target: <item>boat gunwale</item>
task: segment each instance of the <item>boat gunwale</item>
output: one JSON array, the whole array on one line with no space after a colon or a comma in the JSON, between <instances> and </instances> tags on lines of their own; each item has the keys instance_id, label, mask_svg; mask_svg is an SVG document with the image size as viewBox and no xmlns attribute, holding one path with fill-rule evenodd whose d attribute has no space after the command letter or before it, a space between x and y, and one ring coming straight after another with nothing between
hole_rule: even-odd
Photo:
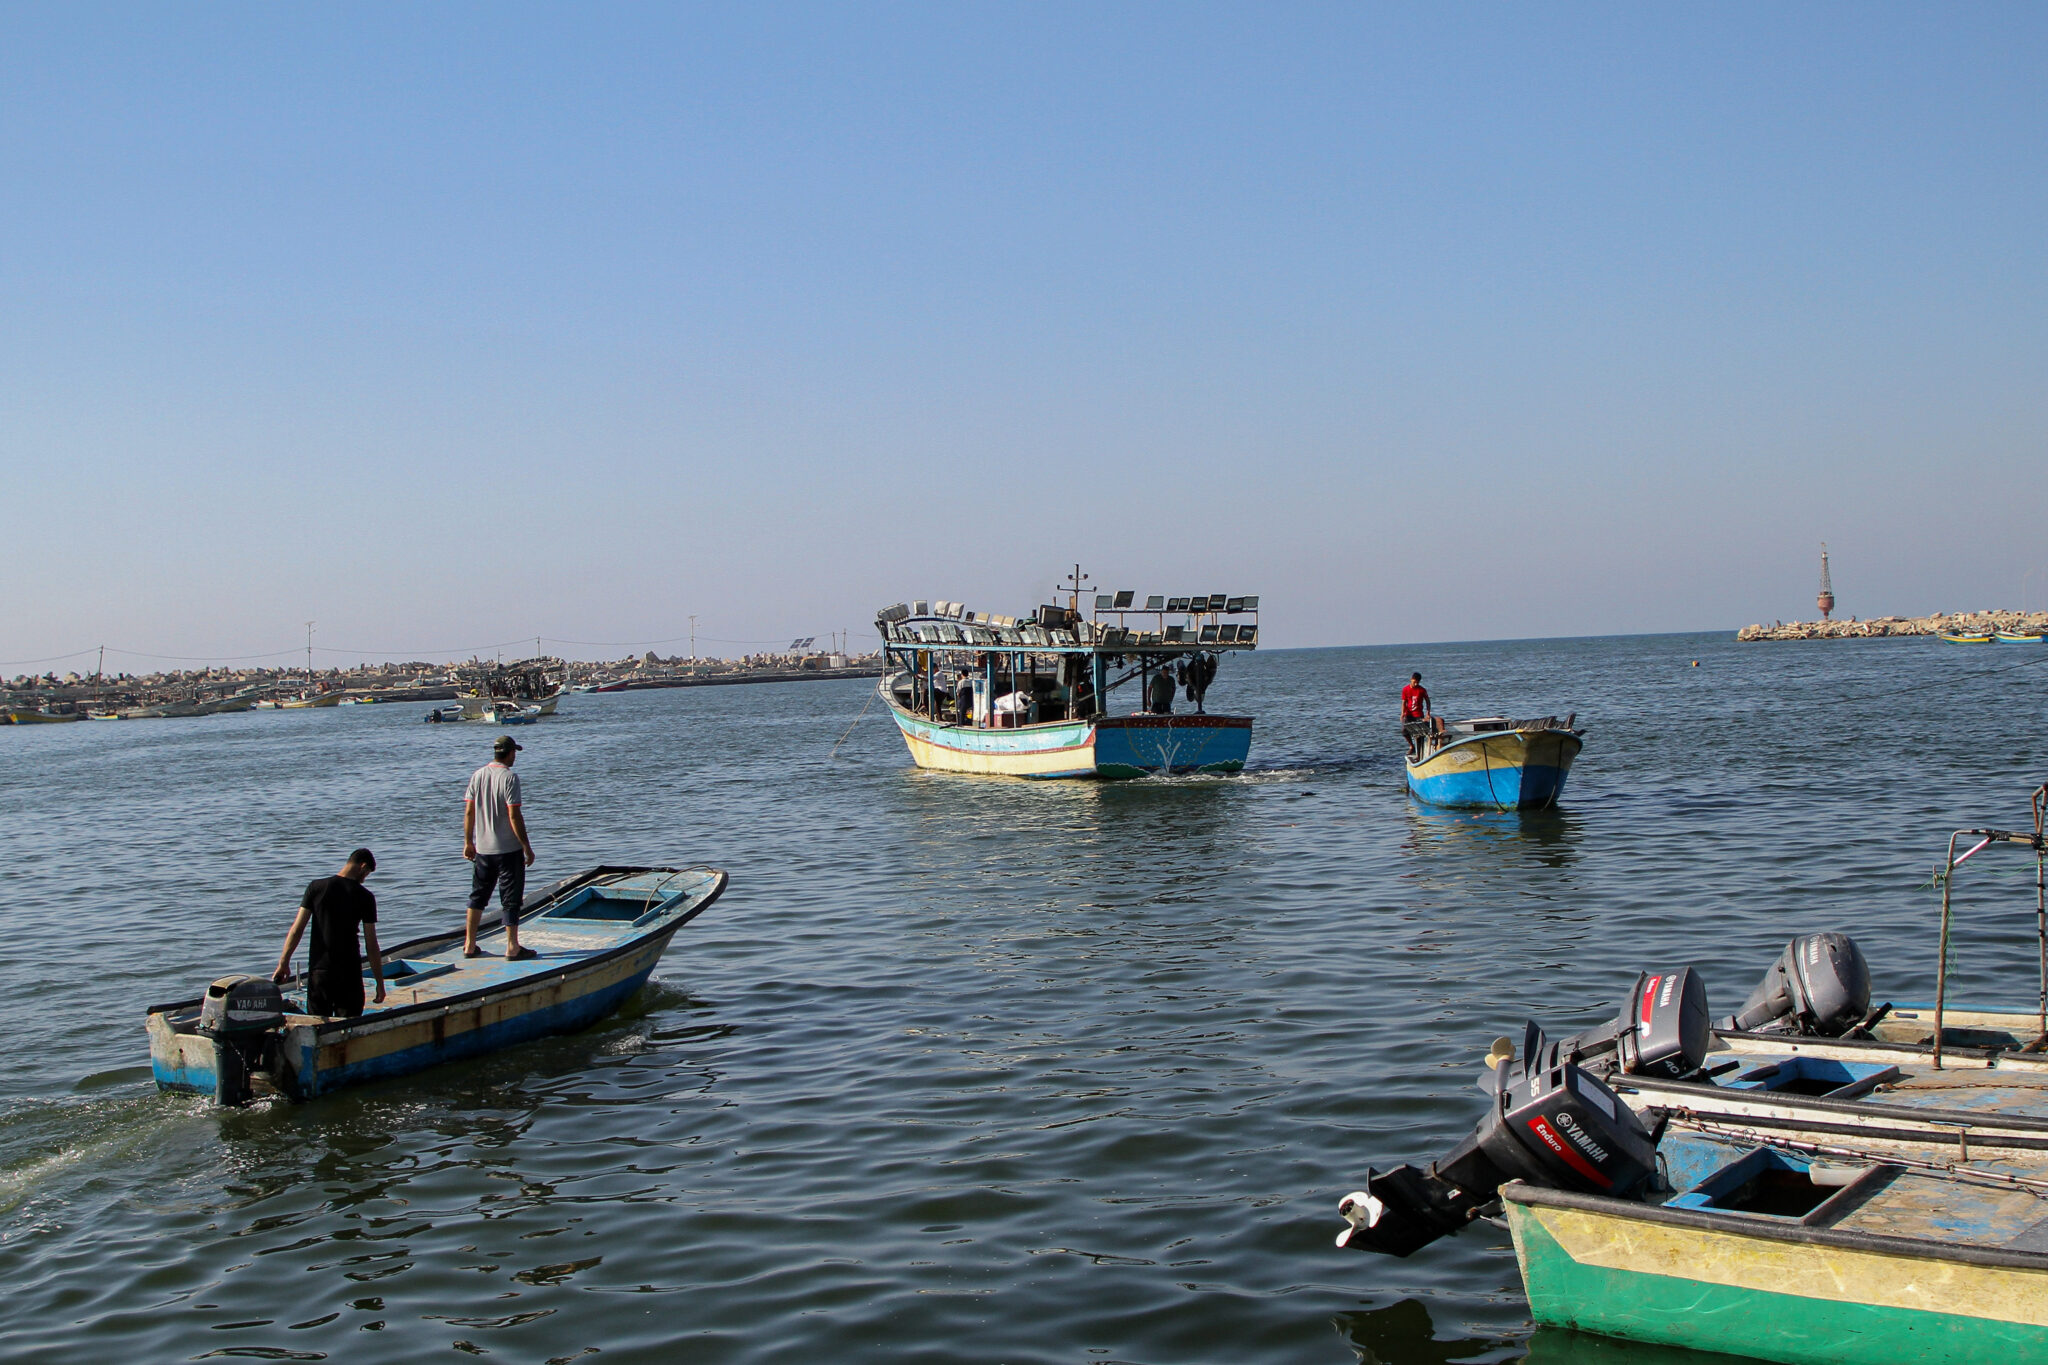
<instances>
[{"instance_id":1,"label":"boat gunwale","mask_svg":"<svg viewBox=\"0 0 2048 1365\"><path fill-rule=\"evenodd\" d=\"M1968 1139L1971 1143L1996 1141L1982 1134L1999 1129L2043 1135L2028 1141L2048 1148L2048 1118L2024 1114L1996 1114L1945 1106L1911 1106L1868 1101L1860 1098L1835 1098L1760 1089L1737 1089L1687 1081L1631 1075L1610 1078L1618 1090L1642 1093L1654 1097L1669 1094L1725 1097L1728 1101L1814 1111L1824 1114L1858 1115L1904 1122L1956 1125L1959 1121L1951 1115L1969 1115ZM1674 1118L1720 1122L1698 1111L1660 1103L1655 1107L1674 1111ZM1744 1115L1743 1121L1782 1126L1799 1126L1796 1120ZM1815 1131L1879 1131L1870 1126L1814 1125ZM1962 1134L1927 1133L1930 1141L1957 1142Z\"/></svg>"},{"instance_id":2,"label":"boat gunwale","mask_svg":"<svg viewBox=\"0 0 2048 1365\"><path fill-rule=\"evenodd\" d=\"M1709 1232L1803 1245L1864 1252L1916 1261L1953 1262L1995 1268L2048 1272L2048 1252L1986 1247L1776 1221L1732 1211L1710 1212L1544 1187L1517 1180L1500 1187L1501 1200L1526 1207L1550 1207Z\"/></svg>"},{"instance_id":3,"label":"boat gunwale","mask_svg":"<svg viewBox=\"0 0 2048 1365\"><path fill-rule=\"evenodd\" d=\"M541 983L554 974L565 980L645 945L657 935L671 935L699 915L723 894L730 876L721 869L700 869L713 873L715 880L708 894L675 920L650 927L602 951L552 969L539 969L515 978L426 1001L418 1001L330 1021L322 1016L288 1016L322 1021L289 1027L313 1027L318 1041L327 1041L331 1036L425 1013L475 1002L487 996L511 996L530 983ZM602 866L544 888L531 910L522 904L520 923L526 923L533 912L564 893L578 889L612 873L671 872L698 870L654 867ZM380 957L403 958L423 944L459 941L465 931L456 930L414 938L380 953ZM191 1000L147 1007L146 1018L201 1006L203 996ZM502 917L478 928L502 926ZM295 973L288 981L301 980Z\"/></svg>"}]
</instances>

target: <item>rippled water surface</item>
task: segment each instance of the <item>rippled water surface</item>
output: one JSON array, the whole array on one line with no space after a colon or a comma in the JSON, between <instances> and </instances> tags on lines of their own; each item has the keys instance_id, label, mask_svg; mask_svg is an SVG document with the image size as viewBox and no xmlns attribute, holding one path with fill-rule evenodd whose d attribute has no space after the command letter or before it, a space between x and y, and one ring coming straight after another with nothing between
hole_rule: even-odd
<instances>
[{"instance_id":1,"label":"rippled water surface","mask_svg":"<svg viewBox=\"0 0 2048 1365\"><path fill-rule=\"evenodd\" d=\"M590 1032L306 1104L227 1113L152 1088L142 1007L272 963L301 887L369 843L387 943L456 922L465 886L459 799L489 732L421 725L418 705L0 730L5 1060L0 1092L0 1356L55 1359L622 1360L1681 1362L1707 1359L1531 1330L1506 1235L1484 1226L1402 1263L1334 1250L1334 1202L1374 1163L1433 1157L1478 1117L1474 1077L1487 1041L1533 1015L1563 1027L1605 1016L1641 967L1689 960L1705 971L1716 1007L1732 1008L1793 932L1840 926L1858 934L1887 995L1929 992L1934 942L1929 872L1952 825L2025 820L2025 791L2048 774L2048 672L2019 647L1961 649L1921 639L1738 646L1723 637L1660 637L1280 653L1227 661L1211 702L1258 716L1253 771L1239 778L1031 784L917 773L877 704L829 756L870 695L866 683L815 683L579 697L521 737L528 814L546 879L598 862L711 862L732 872L728 895L677 939L648 991ZM1576 712L1591 734L1561 812L1517 817L1430 813L1404 795L1394 693L1414 666L1450 714ZM2031 999L2031 882L2012 861L1976 878L1958 980L1972 998Z\"/></svg>"}]
</instances>

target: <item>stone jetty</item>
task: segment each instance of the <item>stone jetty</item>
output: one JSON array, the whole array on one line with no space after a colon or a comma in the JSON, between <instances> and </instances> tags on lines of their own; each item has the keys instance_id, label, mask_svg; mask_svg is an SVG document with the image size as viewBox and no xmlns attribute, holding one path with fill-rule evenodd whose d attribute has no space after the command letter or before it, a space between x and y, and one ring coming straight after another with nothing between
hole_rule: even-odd
<instances>
[{"instance_id":1,"label":"stone jetty","mask_svg":"<svg viewBox=\"0 0 2048 1365\"><path fill-rule=\"evenodd\" d=\"M1893 636L1929 636L1943 634L1983 634L1999 632L2048 632L2048 612L2025 612L2009 610L1987 610L1970 612L1941 612L1926 616L1910 618L1891 616L1862 620L1855 619L1746 625L1736 633L1737 641L1765 641L1858 638Z\"/></svg>"}]
</instances>

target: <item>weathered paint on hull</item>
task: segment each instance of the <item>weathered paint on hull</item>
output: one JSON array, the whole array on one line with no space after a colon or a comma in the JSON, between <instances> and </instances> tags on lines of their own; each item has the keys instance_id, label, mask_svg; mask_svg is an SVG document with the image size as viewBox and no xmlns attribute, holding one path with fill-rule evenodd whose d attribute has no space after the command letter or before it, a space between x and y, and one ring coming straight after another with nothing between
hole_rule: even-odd
<instances>
[{"instance_id":1,"label":"weathered paint on hull","mask_svg":"<svg viewBox=\"0 0 2048 1365\"><path fill-rule=\"evenodd\" d=\"M1507 810L1546 807L1556 804L1582 741L1568 731L1494 731L1454 743L1419 763L1407 763L1408 786L1416 798L1432 805Z\"/></svg>"},{"instance_id":2,"label":"weathered paint on hull","mask_svg":"<svg viewBox=\"0 0 2048 1365\"><path fill-rule=\"evenodd\" d=\"M446 1009L356 1023L296 1023L285 1028L282 1048L294 1092L303 1099L367 1081L410 1074L441 1063L480 1056L543 1036L579 1031L608 1016L644 985L673 934L673 930L594 970L536 976L527 989L475 1001L452 1002ZM175 1034L162 1015L149 1017L153 1071L159 1088L213 1094L217 1081L215 1043L199 1034Z\"/></svg>"},{"instance_id":3,"label":"weathered paint on hull","mask_svg":"<svg viewBox=\"0 0 2048 1365\"><path fill-rule=\"evenodd\" d=\"M1510 1197L1505 1203L1532 1315L1540 1323L1644 1342L1722 1352L1797 1365L2010 1365L2017 1361L2048 1359L2048 1271L1778 1239L1668 1224L1577 1208L1527 1204Z\"/></svg>"},{"instance_id":4,"label":"weathered paint on hull","mask_svg":"<svg viewBox=\"0 0 2048 1365\"><path fill-rule=\"evenodd\" d=\"M1013 729L987 729L938 724L891 704L891 710L916 765L932 770L1036 778L1136 778L1150 773L1240 772L1248 754L1252 723L1248 718L1192 716L1105 717L1097 721L1056 722Z\"/></svg>"}]
</instances>

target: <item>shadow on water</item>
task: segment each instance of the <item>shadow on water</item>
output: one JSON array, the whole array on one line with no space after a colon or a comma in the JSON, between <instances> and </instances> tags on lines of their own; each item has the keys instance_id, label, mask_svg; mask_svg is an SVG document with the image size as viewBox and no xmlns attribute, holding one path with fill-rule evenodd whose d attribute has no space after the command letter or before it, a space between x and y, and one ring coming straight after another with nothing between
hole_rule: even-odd
<instances>
[{"instance_id":1,"label":"shadow on water","mask_svg":"<svg viewBox=\"0 0 2048 1365\"><path fill-rule=\"evenodd\" d=\"M1360 1365L1487 1365L1520 1360L1525 1365L1739 1365L1753 1358L1632 1342L1552 1327L1539 1327L1526 1340L1521 1333L1440 1337L1428 1304L1412 1297L1378 1308L1338 1315L1331 1320L1341 1340L1355 1353Z\"/></svg>"},{"instance_id":2,"label":"shadow on water","mask_svg":"<svg viewBox=\"0 0 2048 1365\"><path fill-rule=\"evenodd\" d=\"M1412 1297L1378 1308L1334 1316L1332 1322L1340 1339L1355 1353L1360 1365L1488 1365L1520 1358L1521 1342L1511 1335L1439 1338L1428 1305Z\"/></svg>"}]
</instances>

